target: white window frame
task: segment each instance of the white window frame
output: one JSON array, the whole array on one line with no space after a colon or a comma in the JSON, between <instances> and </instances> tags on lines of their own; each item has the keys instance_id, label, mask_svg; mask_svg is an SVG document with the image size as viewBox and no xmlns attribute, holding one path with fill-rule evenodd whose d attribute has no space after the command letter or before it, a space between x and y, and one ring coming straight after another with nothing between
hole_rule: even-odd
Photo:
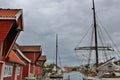
<instances>
[{"instance_id":1,"label":"white window frame","mask_svg":"<svg viewBox=\"0 0 120 80\"><path fill-rule=\"evenodd\" d=\"M4 65L4 73L3 77L11 77L12 75L13 70L13 66L8 65Z\"/></svg>"},{"instance_id":2,"label":"white window frame","mask_svg":"<svg viewBox=\"0 0 120 80\"><path fill-rule=\"evenodd\" d=\"M19 75L20 75L20 70L22 69L18 66L16 69L16 74Z\"/></svg>"}]
</instances>

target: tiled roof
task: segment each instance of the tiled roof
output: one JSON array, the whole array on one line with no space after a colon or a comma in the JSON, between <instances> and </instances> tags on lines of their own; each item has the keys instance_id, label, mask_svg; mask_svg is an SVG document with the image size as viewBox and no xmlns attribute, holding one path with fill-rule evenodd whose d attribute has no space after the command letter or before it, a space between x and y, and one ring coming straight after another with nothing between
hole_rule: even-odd
<instances>
[{"instance_id":1,"label":"tiled roof","mask_svg":"<svg viewBox=\"0 0 120 80\"><path fill-rule=\"evenodd\" d=\"M28 62L31 62L22 52L19 48L19 44L15 43L13 47L14 51L15 49L21 57Z\"/></svg>"},{"instance_id":2,"label":"tiled roof","mask_svg":"<svg viewBox=\"0 0 120 80\"><path fill-rule=\"evenodd\" d=\"M26 64L17 56L13 50L11 50L9 56L9 60L12 62L18 63L24 65Z\"/></svg>"},{"instance_id":3,"label":"tiled roof","mask_svg":"<svg viewBox=\"0 0 120 80\"><path fill-rule=\"evenodd\" d=\"M37 52L43 51L42 50L41 46L38 46L34 45L36 46L32 45L33 46L30 45L28 46L19 46L20 50L23 52L28 52L26 51L34 52L38 51Z\"/></svg>"},{"instance_id":4,"label":"tiled roof","mask_svg":"<svg viewBox=\"0 0 120 80\"><path fill-rule=\"evenodd\" d=\"M46 56L45 55L41 55L39 59L40 60L46 60Z\"/></svg>"},{"instance_id":5,"label":"tiled roof","mask_svg":"<svg viewBox=\"0 0 120 80\"><path fill-rule=\"evenodd\" d=\"M0 18L4 18L2 19L7 18L12 19L13 18L17 18L15 17L19 16L20 12L19 14L20 11L22 15L21 9L0 9Z\"/></svg>"},{"instance_id":6,"label":"tiled roof","mask_svg":"<svg viewBox=\"0 0 120 80\"><path fill-rule=\"evenodd\" d=\"M22 56L22 58L23 58L29 62L30 63L31 62L22 52L18 49L16 49L20 56Z\"/></svg>"},{"instance_id":7,"label":"tiled roof","mask_svg":"<svg viewBox=\"0 0 120 80\"><path fill-rule=\"evenodd\" d=\"M46 56L45 55L41 55L37 61L36 60L36 65L39 66L43 66L46 60Z\"/></svg>"},{"instance_id":8,"label":"tiled roof","mask_svg":"<svg viewBox=\"0 0 120 80\"><path fill-rule=\"evenodd\" d=\"M23 30L23 15L22 17L23 12L22 9L4 9L0 8L0 20L15 20L16 22L19 27L18 30L20 27L20 30ZM1 24L1 26L2 26L2 25Z\"/></svg>"}]
</instances>

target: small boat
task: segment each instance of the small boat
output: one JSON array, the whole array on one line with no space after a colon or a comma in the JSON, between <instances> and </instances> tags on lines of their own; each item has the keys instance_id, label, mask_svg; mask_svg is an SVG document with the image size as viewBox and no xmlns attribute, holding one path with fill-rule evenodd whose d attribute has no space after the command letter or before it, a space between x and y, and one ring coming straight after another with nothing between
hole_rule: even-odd
<instances>
[{"instance_id":1,"label":"small boat","mask_svg":"<svg viewBox=\"0 0 120 80\"><path fill-rule=\"evenodd\" d=\"M63 75L62 70L59 66L56 66L56 64L52 64L56 67L57 70L54 70L51 72L49 77L51 78L49 79L63 79Z\"/></svg>"},{"instance_id":2,"label":"small boat","mask_svg":"<svg viewBox=\"0 0 120 80\"><path fill-rule=\"evenodd\" d=\"M93 9L93 21L91 33L92 35L90 39L89 40L87 36L87 40L91 42L91 43L85 45L81 47L76 47L75 50L79 51L82 56L84 56L84 61L82 65L79 67L81 67L80 72L81 72L83 76L83 80L120 80L120 59L119 54L120 56L118 49L113 49L111 46L113 45L109 45L111 39L111 43L112 42L113 42L109 35L108 32L104 32L107 33L107 34L104 35L101 30L105 29L103 28L103 26L101 27L97 20L96 15L95 7L95 3L94 0L92 0L93 6L92 11ZM106 38L110 38L110 39L104 39ZM83 42L86 43L88 42ZM107 30L103 30L105 31ZM84 40L83 38L82 40ZM82 41L80 42L82 43ZM82 45L84 44L80 44Z\"/></svg>"},{"instance_id":3,"label":"small boat","mask_svg":"<svg viewBox=\"0 0 120 80\"><path fill-rule=\"evenodd\" d=\"M58 35L56 35L56 64L53 64L55 68L55 70L54 70L50 73L49 74L49 78L53 80L63 80L63 74L62 70L58 65L57 61L58 55Z\"/></svg>"}]
</instances>

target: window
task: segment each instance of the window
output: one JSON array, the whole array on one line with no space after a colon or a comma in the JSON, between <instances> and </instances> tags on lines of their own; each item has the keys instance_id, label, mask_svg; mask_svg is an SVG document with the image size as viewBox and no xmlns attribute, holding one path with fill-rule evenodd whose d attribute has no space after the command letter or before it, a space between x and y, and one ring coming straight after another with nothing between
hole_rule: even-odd
<instances>
[{"instance_id":1,"label":"window","mask_svg":"<svg viewBox=\"0 0 120 80\"><path fill-rule=\"evenodd\" d=\"M7 65L5 65L4 70L4 77L7 77L12 76L13 66Z\"/></svg>"},{"instance_id":2,"label":"window","mask_svg":"<svg viewBox=\"0 0 120 80\"><path fill-rule=\"evenodd\" d=\"M17 67L16 70L16 74L19 75L20 75L20 67Z\"/></svg>"}]
</instances>

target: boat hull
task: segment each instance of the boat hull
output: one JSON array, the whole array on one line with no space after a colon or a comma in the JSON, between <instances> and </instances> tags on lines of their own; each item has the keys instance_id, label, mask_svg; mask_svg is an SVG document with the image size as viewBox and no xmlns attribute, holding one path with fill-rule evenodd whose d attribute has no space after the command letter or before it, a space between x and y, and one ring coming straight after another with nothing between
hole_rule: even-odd
<instances>
[{"instance_id":1,"label":"boat hull","mask_svg":"<svg viewBox=\"0 0 120 80\"><path fill-rule=\"evenodd\" d=\"M104 78L92 77L83 77L83 80L120 80L120 78Z\"/></svg>"}]
</instances>

